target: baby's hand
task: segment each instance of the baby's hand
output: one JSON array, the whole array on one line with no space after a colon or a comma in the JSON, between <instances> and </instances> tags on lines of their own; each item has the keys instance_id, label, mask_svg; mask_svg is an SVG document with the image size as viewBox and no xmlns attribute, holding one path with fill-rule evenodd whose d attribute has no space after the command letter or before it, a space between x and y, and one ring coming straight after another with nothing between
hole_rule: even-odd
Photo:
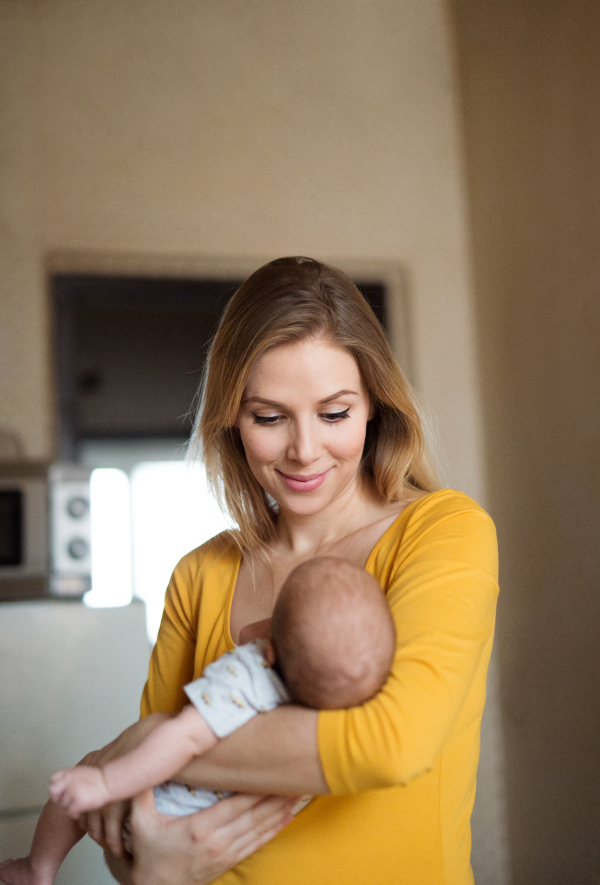
<instances>
[{"instance_id":1,"label":"baby's hand","mask_svg":"<svg viewBox=\"0 0 600 885\"><path fill-rule=\"evenodd\" d=\"M52 800L63 807L71 818L76 819L81 813L101 808L110 801L110 795L101 769L95 767L82 765L74 768L56 772L51 778L49 792Z\"/></svg>"}]
</instances>

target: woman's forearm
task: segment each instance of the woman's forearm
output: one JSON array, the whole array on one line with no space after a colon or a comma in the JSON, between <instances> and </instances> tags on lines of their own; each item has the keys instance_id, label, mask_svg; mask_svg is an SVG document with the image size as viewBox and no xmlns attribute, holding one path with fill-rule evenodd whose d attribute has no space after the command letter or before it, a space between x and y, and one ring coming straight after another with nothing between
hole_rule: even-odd
<instances>
[{"instance_id":1,"label":"woman's forearm","mask_svg":"<svg viewBox=\"0 0 600 885\"><path fill-rule=\"evenodd\" d=\"M186 766L176 777L191 785L211 789L226 789L242 792L270 794L325 794L329 792L319 760L317 738L317 711L293 705L286 705L266 714L257 715L242 727L217 743L212 749Z\"/></svg>"}]
</instances>

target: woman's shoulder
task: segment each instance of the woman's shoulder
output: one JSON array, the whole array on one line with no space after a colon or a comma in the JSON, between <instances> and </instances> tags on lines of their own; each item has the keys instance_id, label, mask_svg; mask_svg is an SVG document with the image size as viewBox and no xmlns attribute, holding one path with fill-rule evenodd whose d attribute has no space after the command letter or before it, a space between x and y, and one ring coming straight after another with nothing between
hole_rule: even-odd
<instances>
[{"instance_id":1,"label":"woman's shoulder","mask_svg":"<svg viewBox=\"0 0 600 885\"><path fill-rule=\"evenodd\" d=\"M497 545L495 526L489 514L474 500L463 492L447 488L429 494L417 500L414 510L409 516L406 532L407 536L421 539L432 538L434 533L442 541L451 541L457 548L461 547L464 557L470 559L472 555L479 556L481 552L487 552L494 556Z\"/></svg>"},{"instance_id":2,"label":"woman's shoulder","mask_svg":"<svg viewBox=\"0 0 600 885\"><path fill-rule=\"evenodd\" d=\"M475 513L480 515L483 519L491 521L491 519L484 509L473 499L466 494L449 488L445 488L421 496L407 506L407 516L412 520L420 520L437 522L463 513Z\"/></svg>"},{"instance_id":3,"label":"woman's shoulder","mask_svg":"<svg viewBox=\"0 0 600 885\"><path fill-rule=\"evenodd\" d=\"M466 494L450 489L443 489L423 495L408 504L372 551L370 562L373 569L382 575L391 575L411 562L449 559L481 565L490 575L497 575L497 544L495 528L491 518L481 506Z\"/></svg>"},{"instance_id":4,"label":"woman's shoulder","mask_svg":"<svg viewBox=\"0 0 600 885\"><path fill-rule=\"evenodd\" d=\"M201 612L207 624L214 623L223 608L223 601L234 585L241 554L234 535L230 531L221 533L184 555L173 570L165 595L164 611L160 629L158 646L162 647L172 641L165 638L170 634L181 638L192 647L196 646Z\"/></svg>"},{"instance_id":5,"label":"woman's shoulder","mask_svg":"<svg viewBox=\"0 0 600 885\"><path fill-rule=\"evenodd\" d=\"M227 530L213 537L184 555L175 568L175 574L183 576L196 576L201 572L209 573L213 569L224 569L236 567L241 554L234 530Z\"/></svg>"},{"instance_id":6,"label":"woman's shoulder","mask_svg":"<svg viewBox=\"0 0 600 885\"><path fill-rule=\"evenodd\" d=\"M405 547L412 542L419 542L432 532L459 532L476 541L486 537L495 542L495 529L491 518L479 504L465 493L447 488L424 494L408 504L380 540L380 548L398 551L398 546Z\"/></svg>"}]
</instances>

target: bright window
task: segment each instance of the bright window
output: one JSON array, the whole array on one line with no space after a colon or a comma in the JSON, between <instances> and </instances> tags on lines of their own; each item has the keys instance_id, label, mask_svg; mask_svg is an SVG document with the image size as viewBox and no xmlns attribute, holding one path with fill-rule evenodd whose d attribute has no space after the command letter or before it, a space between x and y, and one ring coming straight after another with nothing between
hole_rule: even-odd
<instances>
[{"instance_id":1,"label":"bright window","mask_svg":"<svg viewBox=\"0 0 600 885\"><path fill-rule=\"evenodd\" d=\"M112 468L94 469L91 481L92 549L92 589L85 597L86 604L95 607L127 605L133 595L146 602L148 633L151 642L155 641L161 617L165 590L174 567L181 557L228 526L207 486L203 468L199 464L180 461L139 462L131 469L129 477L124 471Z\"/></svg>"}]
</instances>

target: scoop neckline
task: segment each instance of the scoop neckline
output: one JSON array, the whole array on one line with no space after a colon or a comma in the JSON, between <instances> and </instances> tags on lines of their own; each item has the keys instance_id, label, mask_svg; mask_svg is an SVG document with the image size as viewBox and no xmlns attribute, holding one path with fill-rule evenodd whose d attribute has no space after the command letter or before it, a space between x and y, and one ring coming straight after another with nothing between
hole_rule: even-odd
<instances>
[{"instance_id":1,"label":"scoop neckline","mask_svg":"<svg viewBox=\"0 0 600 885\"><path fill-rule=\"evenodd\" d=\"M388 534L392 533L400 521L405 518L417 505L434 496L447 491L447 489L440 489L421 496L407 504L383 533L372 548L366 560L364 568L368 570L372 560L376 556L378 549L384 542ZM231 612L232 604L243 555L241 550L238 547L236 552L237 560L232 578L231 588L228 592L228 596L226 604L225 623L225 640L227 645L230 649L234 649L238 647L233 640L231 632Z\"/></svg>"}]
</instances>

